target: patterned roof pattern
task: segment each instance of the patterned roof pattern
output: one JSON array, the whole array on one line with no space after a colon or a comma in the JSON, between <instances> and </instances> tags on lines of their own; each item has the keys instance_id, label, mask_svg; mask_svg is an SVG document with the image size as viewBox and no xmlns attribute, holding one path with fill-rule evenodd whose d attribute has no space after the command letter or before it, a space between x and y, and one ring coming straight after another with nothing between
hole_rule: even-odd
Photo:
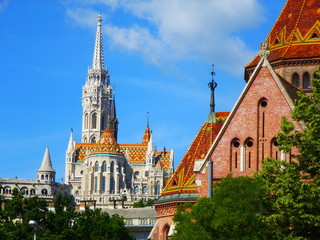
<instances>
[{"instance_id":1,"label":"patterned roof pattern","mask_svg":"<svg viewBox=\"0 0 320 240\"><path fill-rule=\"evenodd\" d=\"M271 62L285 59L300 58L319 58L320 48L320 1L316 0L288 0L266 40L270 53L268 60ZM245 67L248 68L255 67L260 60L260 56L256 56L251 63L250 63Z\"/></svg>"},{"instance_id":2,"label":"patterned roof pattern","mask_svg":"<svg viewBox=\"0 0 320 240\"><path fill-rule=\"evenodd\" d=\"M147 127L146 127L142 141L142 144L148 144L148 143L150 139L151 134L148 124Z\"/></svg>"},{"instance_id":3,"label":"patterned roof pattern","mask_svg":"<svg viewBox=\"0 0 320 240\"><path fill-rule=\"evenodd\" d=\"M114 138L111 130L107 129L101 136L97 143L76 143L76 162L80 163L85 161L87 157L91 154L102 153L107 153L111 154L124 155L127 159L129 163L134 164L146 164L146 156L148 145L147 143L137 144L118 144ZM171 152L167 152L164 148L164 151L160 152L155 152L156 164L160 164L162 169L166 170L170 167L171 161ZM149 127L147 126L143 139L146 139L147 133L151 134L150 133ZM150 134L148 137L150 138Z\"/></svg>"},{"instance_id":4,"label":"patterned roof pattern","mask_svg":"<svg viewBox=\"0 0 320 240\"><path fill-rule=\"evenodd\" d=\"M193 172L195 160L198 159L203 159L207 153L214 140L218 134L223 124L222 122L212 123L205 122L202 126L200 130L184 156L172 177L168 182L162 192L161 197L174 194L189 193L198 193L198 188L195 182L195 173ZM219 120L225 121L228 116L229 112L216 112L216 119Z\"/></svg>"},{"instance_id":5,"label":"patterned roof pattern","mask_svg":"<svg viewBox=\"0 0 320 240\"><path fill-rule=\"evenodd\" d=\"M90 154L102 153L109 154L123 155L123 151L118 144L115 138L114 137L112 130L108 129L106 129L100 137L96 144L93 146L90 152Z\"/></svg>"}]
</instances>

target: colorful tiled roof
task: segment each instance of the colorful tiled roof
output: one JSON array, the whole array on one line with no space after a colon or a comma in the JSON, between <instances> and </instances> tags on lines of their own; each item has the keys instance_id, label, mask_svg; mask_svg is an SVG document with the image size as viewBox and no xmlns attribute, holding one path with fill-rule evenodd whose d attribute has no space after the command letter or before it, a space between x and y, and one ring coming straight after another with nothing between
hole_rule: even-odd
<instances>
[{"instance_id":1,"label":"colorful tiled roof","mask_svg":"<svg viewBox=\"0 0 320 240\"><path fill-rule=\"evenodd\" d=\"M93 146L90 152L90 154L95 154L99 153L110 154L123 155L123 151L118 144L113 134L112 130L108 129L106 129L100 137L96 144Z\"/></svg>"},{"instance_id":2,"label":"colorful tiled roof","mask_svg":"<svg viewBox=\"0 0 320 240\"><path fill-rule=\"evenodd\" d=\"M266 40L268 44L268 50L270 51L270 55L268 59L271 63L282 60L290 59L313 58L319 59L320 47L320 1L316 0L288 0ZM260 56L256 56L245 68L254 68L260 60Z\"/></svg>"},{"instance_id":3,"label":"colorful tiled roof","mask_svg":"<svg viewBox=\"0 0 320 240\"><path fill-rule=\"evenodd\" d=\"M198 193L198 188L195 182L195 173L193 172L195 160L198 159L203 159L207 153L214 140L218 134L223 124L223 123L219 121L216 123L204 123L180 163L173 175L163 190L161 196L162 197L175 194L188 193ZM229 112L216 112L216 119L224 121L228 116Z\"/></svg>"},{"instance_id":4,"label":"colorful tiled roof","mask_svg":"<svg viewBox=\"0 0 320 240\"><path fill-rule=\"evenodd\" d=\"M100 137L97 143L76 143L76 162L80 163L85 161L85 160L90 154L103 153L115 154L120 155L124 155L127 159L129 163L134 164L146 164L146 155L148 146L148 142L140 144L118 144L114 138L111 130L107 129ZM162 169L166 170L170 167L171 161L171 152L164 151L160 152L155 152L156 164L160 164ZM147 125L143 138L144 140L148 138L149 142L151 133Z\"/></svg>"},{"instance_id":5,"label":"colorful tiled roof","mask_svg":"<svg viewBox=\"0 0 320 240\"><path fill-rule=\"evenodd\" d=\"M142 144L148 144L148 143L150 139L151 134L148 124L147 127L146 127L142 141Z\"/></svg>"}]
</instances>

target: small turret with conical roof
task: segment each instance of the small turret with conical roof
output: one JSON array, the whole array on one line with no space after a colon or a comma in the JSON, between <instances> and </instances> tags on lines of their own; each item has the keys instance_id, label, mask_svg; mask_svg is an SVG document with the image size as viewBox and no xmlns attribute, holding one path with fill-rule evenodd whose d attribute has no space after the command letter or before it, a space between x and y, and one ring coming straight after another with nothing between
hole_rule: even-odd
<instances>
[{"instance_id":1,"label":"small turret with conical roof","mask_svg":"<svg viewBox=\"0 0 320 240\"><path fill-rule=\"evenodd\" d=\"M46 148L42 162L41 166L37 172L38 180L43 181L49 181L54 182L55 180L55 175L56 173L52 166L51 158L50 155L48 146L46 146Z\"/></svg>"}]
</instances>

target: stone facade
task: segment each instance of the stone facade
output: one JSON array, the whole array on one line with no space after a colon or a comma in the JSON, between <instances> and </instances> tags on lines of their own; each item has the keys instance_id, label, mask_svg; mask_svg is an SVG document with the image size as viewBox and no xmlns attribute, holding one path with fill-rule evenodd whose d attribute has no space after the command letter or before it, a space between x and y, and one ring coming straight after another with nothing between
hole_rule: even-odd
<instances>
[{"instance_id":1,"label":"stone facade","mask_svg":"<svg viewBox=\"0 0 320 240\"><path fill-rule=\"evenodd\" d=\"M44 156L40 169L37 172L37 179L29 179L7 178L0 178L0 195L3 195L7 199L12 197L12 192L15 187L26 197L39 196L37 197L42 198L48 201L53 201L56 195L60 193L64 195L69 195L69 185L62 184L55 182L55 172L52 166L51 160L48 147L47 146Z\"/></svg>"},{"instance_id":2,"label":"stone facade","mask_svg":"<svg viewBox=\"0 0 320 240\"><path fill-rule=\"evenodd\" d=\"M66 155L65 180L67 184L72 188L71 192L77 203L94 201L96 206L101 208L130 207L136 201L140 199L158 198L166 182L171 176L173 172L173 150L167 152L165 148L163 151L157 151L154 147L152 136L148 123L143 136L141 144L118 144L117 140L118 124L118 120L116 114L116 105L110 82L108 71L104 66L104 61L101 24L102 19L99 15L92 67L88 71L88 76L82 92L82 104L83 110L82 123L82 143L76 143L71 134ZM119 205L114 203L120 201L124 203Z\"/></svg>"}]
</instances>

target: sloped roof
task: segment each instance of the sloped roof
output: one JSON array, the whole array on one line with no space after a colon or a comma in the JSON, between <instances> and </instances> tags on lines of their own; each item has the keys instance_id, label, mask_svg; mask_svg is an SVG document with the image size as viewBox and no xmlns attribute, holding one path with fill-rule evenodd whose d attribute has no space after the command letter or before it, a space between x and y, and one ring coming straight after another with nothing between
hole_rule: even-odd
<instances>
[{"instance_id":1,"label":"sloped roof","mask_svg":"<svg viewBox=\"0 0 320 240\"><path fill-rule=\"evenodd\" d=\"M223 125L223 122L211 123L206 122L202 126L199 131L180 163L173 175L163 190L161 196L162 197L175 194L183 194L198 193L198 188L195 182L195 173L193 172L195 160L198 159L203 159L206 155L210 147L220 130ZM223 121L227 118L229 112L217 112L216 117L217 121L219 119Z\"/></svg>"},{"instance_id":2,"label":"sloped roof","mask_svg":"<svg viewBox=\"0 0 320 240\"><path fill-rule=\"evenodd\" d=\"M118 144L114 138L111 130L107 129L100 137L97 143L76 143L76 162L80 163L85 161L88 155L92 154L101 153L109 154L126 155L127 159L130 164L146 164L146 156L148 145L147 143L137 144ZM164 150L163 152L157 151L155 152L156 164L160 164L161 168L165 170L169 169L171 162L172 153ZM146 139L146 133L150 132L148 125L147 127L143 139ZM150 134L148 137L150 138Z\"/></svg>"},{"instance_id":3,"label":"sloped roof","mask_svg":"<svg viewBox=\"0 0 320 240\"><path fill-rule=\"evenodd\" d=\"M123 155L123 151L118 144L113 134L112 130L108 129L106 129L100 137L96 144L91 148L90 154L95 154L99 153L110 154Z\"/></svg>"},{"instance_id":4,"label":"sloped roof","mask_svg":"<svg viewBox=\"0 0 320 240\"><path fill-rule=\"evenodd\" d=\"M45 152L42 162L41 166L38 171L39 172L43 171L46 172L55 172L55 170L53 169L50 155L48 146L47 145Z\"/></svg>"},{"instance_id":5,"label":"sloped roof","mask_svg":"<svg viewBox=\"0 0 320 240\"><path fill-rule=\"evenodd\" d=\"M315 58L320 59L319 55L320 51L320 1L316 0L288 0L278 18L266 40L268 44L268 50L270 51L270 55L268 59L270 63L288 59ZM257 55L245 68L251 68L257 65L260 59Z\"/></svg>"},{"instance_id":6,"label":"sloped roof","mask_svg":"<svg viewBox=\"0 0 320 240\"><path fill-rule=\"evenodd\" d=\"M149 126L147 125L146 127L142 141L142 144L148 144L149 141L151 136L151 132Z\"/></svg>"}]
</instances>

